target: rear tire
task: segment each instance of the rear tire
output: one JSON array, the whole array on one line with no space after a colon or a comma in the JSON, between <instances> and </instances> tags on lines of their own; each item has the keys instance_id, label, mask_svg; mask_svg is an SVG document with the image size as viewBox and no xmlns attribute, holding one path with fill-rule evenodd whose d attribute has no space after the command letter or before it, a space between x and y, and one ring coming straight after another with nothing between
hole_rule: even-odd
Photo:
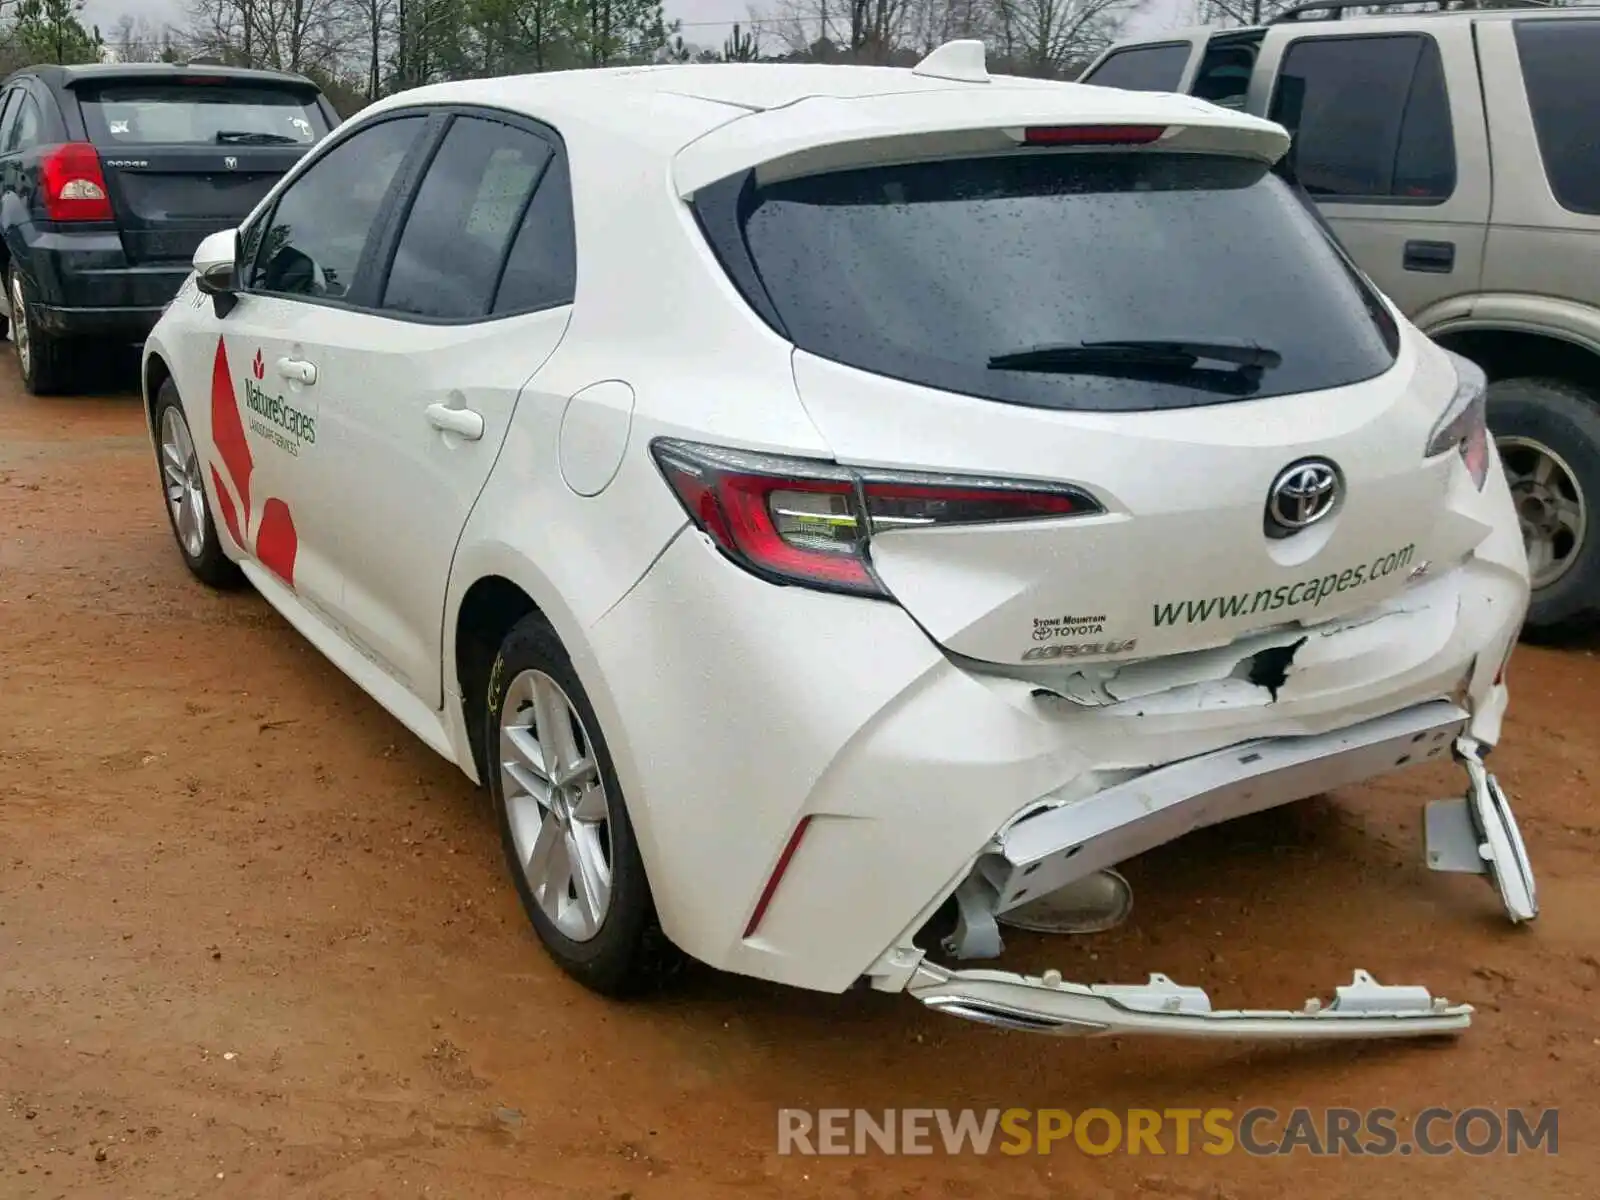
<instances>
[{"instance_id":1,"label":"rear tire","mask_svg":"<svg viewBox=\"0 0 1600 1200\"><path fill-rule=\"evenodd\" d=\"M74 375L69 343L42 330L38 318L38 307L33 286L20 269L14 264L8 274L7 285L11 310L10 327L22 379L29 393L38 396L56 395L69 391Z\"/></svg>"},{"instance_id":2,"label":"rear tire","mask_svg":"<svg viewBox=\"0 0 1600 1200\"><path fill-rule=\"evenodd\" d=\"M504 639L488 676L485 716L486 773L508 867L526 915L547 952L565 972L596 993L619 998L654 989L679 970L683 956L662 934L634 831L597 716L556 633L540 614L524 617ZM588 880L588 892L580 901L580 880ZM551 789L549 779L571 779ZM567 769L566 761L593 766Z\"/></svg>"},{"instance_id":3,"label":"rear tire","mask_svg":"<svg viewBox=\"0 0 1600 1200\"><path fill-rule=\"evenodd\" d=\"M1600 496L1600 406L1593 395L1564 380L1514 377L1489 384L1488 418L1518 510L1535 587L1523 634L1531 640L1561 638L1600 624Z\"/></svg>"},{"instance_id":4,"label":"rear tire","mask_svg":"<svg viewBox=\"0 0 1600 1200\"><path fill-rule=\"evenodd\" d=\"M226 557L220 542L200 473L204 470L175 384L168 378L160 388L153 413L158 471L169 525L189 571L209 587L228 591L243 584L245 578L237 565Z\"/></svg>"}]
</instances>

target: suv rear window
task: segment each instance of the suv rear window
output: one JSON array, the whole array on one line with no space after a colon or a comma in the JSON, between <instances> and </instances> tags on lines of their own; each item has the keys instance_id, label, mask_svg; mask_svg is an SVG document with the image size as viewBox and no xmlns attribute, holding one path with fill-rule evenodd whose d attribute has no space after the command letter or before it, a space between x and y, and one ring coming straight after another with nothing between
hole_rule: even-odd
<instances>
[{"instance_id":1,"label":"suv rear window","mask_svg":"<svg viewBox=\"0 0 1600 1200\"><path fill-rule=\"evenodd\" d=\"M79 89L79 99L90 139L99 146L112 148L154 144L215 145L286 144L311 145L330 129L313 96L306 92L255 83L185 83L153 81L105 84L93 90Z\"/></svg>"},{"instance_id":2,"label":"suv rear window","mask_svg":"<svg viewBox=\"0 0 1600 1200\"><path fill-rule=\"evenodd\" d=\"M703 223L737 284L795 345L820 357L914 383L1014 404L1054 409L1141 410L1195 406L1338 387L1373 378L1395 362L1397 331L1386 307L1364 283L1301 199L1263 164L1239 158L1166 153L1025 153L841 171L759 186L746 176L739 204L747 262L729 261L731 238L715 227L725 204L697 197ZM1257 370L1204 358L1187 369L1037 364L1034 371L989 365L992 358L1042 347L1081 349L1084 342L1130 339L1249 343L1276 352L1282 361Z\"/></svg>"},{"instance_id":3,"label":"suv rear window","mask_svg":"<svg viewBox=\"0 0 1600 1200\"><path fill-rule=\"evenodd\" d=\"M1547 180L1559 204L1569 211L1588 214L1600 213L1600 142L1595 133L1595 116L1600 110L1600 19L1568 19L1539 21L1521 20L1513 25L1526 91Z\"/></svg>"}]
</instances>

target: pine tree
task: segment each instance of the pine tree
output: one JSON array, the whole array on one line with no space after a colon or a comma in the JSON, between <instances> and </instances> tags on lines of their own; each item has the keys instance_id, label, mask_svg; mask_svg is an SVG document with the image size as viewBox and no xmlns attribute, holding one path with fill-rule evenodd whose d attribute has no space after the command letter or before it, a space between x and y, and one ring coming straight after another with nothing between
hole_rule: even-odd
<instances>
[{"instance_id":1,"label":"pine tree","mask_svg":"<svg viewBox=\"0 0 1600 1200\"><path fill-rule=\"evenodd\" d=\"M79 19L84 0L18 0L13 35L28 62L65 64L95 62L101 58L102 38L98 27L86 28Z\"/></svg>"}]
</instances>

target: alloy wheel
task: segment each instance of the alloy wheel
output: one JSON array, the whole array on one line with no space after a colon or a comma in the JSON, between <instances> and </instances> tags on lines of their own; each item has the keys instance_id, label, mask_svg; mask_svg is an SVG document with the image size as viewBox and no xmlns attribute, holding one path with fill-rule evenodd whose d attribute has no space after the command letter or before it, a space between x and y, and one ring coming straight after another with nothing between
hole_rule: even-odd
<instances>
[{"instance_id":1,"label":"alloy wheel","mask_svg":"<svg viewBox=\"0 0 1600 1200\"><path fill-rule=\"evenodd\" d=\"M588 941L598 933L611 907L613 850L609 801L591 739L575 706L561 684L543 672L528 669L515 677L507 688L500 708L499 753L503 798L517 858L536 906L559 932L576 943Z\"/></svg>"},{"instance_id":2,"label":"alloy wheel","mask_svg":"<svg viewBox=\"0 0 1600 1200\"><path fill-rule=\"evenodd\" d=\"M10 304L11 312L12 336L21 369L25 376L29 372L31 365L31 339L21 277L19 271L14 269L11 273Z\"/></svg>"},{"instance_id":3,"label":"alloy wheel","mask_svg":"<svg viewBox=\"0 0 1600 1200\"><path fill-rule=\"evenodd\" d=\"M1526 437L1504 437L1497 440L1526 549L1532 586L1536 590L1551 586L1565 575L1575 563L1583 545L1587 527L1587 504L1575 474L1565 460L1548 446Z\"/></svg>"},{"instance_id":4,"label":"alloy wheel","mask_svg":"<svg viewBox=\"0 0 1600 1200\"><path fill-rule=\"evenodd\" d=\"M192 559L198 559L204 551L205 533L205 502L200 468L192 436L180 409L169 405L163 412L160 425L160 455L164 489L175 532L184 551Z\"/></svg>"}]
</instances>

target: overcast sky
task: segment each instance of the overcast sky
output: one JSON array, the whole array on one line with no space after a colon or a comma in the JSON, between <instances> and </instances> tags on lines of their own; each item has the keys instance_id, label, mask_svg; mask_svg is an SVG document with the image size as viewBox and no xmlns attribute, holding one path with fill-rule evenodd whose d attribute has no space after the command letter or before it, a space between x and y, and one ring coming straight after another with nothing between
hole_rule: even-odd
<instances>
[{"instance_id":1,"label":"overcast sky","mask_svg":"<svg viewBox=\"0 0 1600 1200\"><path fill-rule=\"evenodd\" d=\"M713 47L721 44L734 21L747 22L748 5L742 0L666 0L667 16L683 20L685 41ZM83 10L87 23L98 24L107 34L123 15L138 15L156 24L183 23L188 8L184 0L87 0ZM1127 24L1126 33L1143 34L1187 23L1189 7L1185 0L1146 0L1141 9ZM759 2L753 6L760 12L763 6Z\"/></svg>"}]
</instances>

